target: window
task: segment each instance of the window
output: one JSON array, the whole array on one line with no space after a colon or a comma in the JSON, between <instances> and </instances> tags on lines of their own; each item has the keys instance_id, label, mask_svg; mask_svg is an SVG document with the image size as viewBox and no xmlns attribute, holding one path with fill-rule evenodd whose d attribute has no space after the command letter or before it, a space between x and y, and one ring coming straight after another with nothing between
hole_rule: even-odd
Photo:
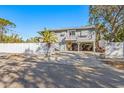
<instances>
[{"instance_id":1,"label":"window","mask_svg":"<svg viewBox=\"0 0 124 93\"><path fill-rule=\"evenodd\" d=\"M83 38L87 38L88 34L89 35L88 31L81 31L80 33L80 37Z\"/></svg>"},{"instance_id":2,"label":"window","mask_svg":"<svg viewBox=\"0 0 124 93\"><path fill-rule=\"evenodd\" d=\"M70 31L70 36L74 36L75 35L75 31Z\"/></svg>"}]
</instances>

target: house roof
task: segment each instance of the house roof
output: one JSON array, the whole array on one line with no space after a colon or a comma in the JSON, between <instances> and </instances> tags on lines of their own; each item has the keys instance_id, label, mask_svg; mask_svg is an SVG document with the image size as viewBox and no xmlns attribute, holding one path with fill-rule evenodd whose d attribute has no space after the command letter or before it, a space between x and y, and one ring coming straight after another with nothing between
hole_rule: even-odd
<instances>
[{"instance_id":1,"label":"house roof","mask_svg":"<svg viewBox=\"0 0 124 93\"><path fill-rule=\"evenodd\" d=\"M77 27L67 28L55 29L51 29L49 30L55 32L60 31L73 30L86 30L91 29L95 29L95 26L91 25L93 26L85 26Z\"/></svg>"}]
</instances>

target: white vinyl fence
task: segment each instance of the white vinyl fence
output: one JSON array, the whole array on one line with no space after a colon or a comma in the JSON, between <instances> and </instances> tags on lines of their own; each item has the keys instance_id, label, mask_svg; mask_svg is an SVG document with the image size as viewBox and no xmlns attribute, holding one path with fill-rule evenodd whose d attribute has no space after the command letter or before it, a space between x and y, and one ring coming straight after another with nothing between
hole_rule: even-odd
<instances>
[{"instance_id":1,"label":"white vinyl fence","mask_svg":"<svg viewBox=\"0 0 124 93\"><path fill-rule=\"evenodd\" d=\"M108 58L124 58L124 42L111 42L107 44L106 43L105 50L105 57Z\"/></svg>"},{"instance_id":2,"label":"white vinyl fence","mask_svg":"<svg viewBox=\"0 0 124 93\"><path fill-rule=\"evenodd\" d=\"M0 53L23 53L38 54L45 54L46 53L48 48L47 47L45 43L0 43ZM53 53L55 48L55 47L53 44L52 47L50 49L51 53Z\"/></svg>"}]
</instances>

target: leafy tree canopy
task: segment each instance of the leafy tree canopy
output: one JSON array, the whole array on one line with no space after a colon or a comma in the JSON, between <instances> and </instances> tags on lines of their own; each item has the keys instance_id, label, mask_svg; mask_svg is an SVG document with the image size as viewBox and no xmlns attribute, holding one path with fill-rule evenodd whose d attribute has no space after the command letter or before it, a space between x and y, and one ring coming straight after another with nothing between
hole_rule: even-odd
<instances>
[{"instance_id":1,"label":"leafy tree canopy","mask_svg":"<svg viewBox=\"0 0 124 93\"><path fill-rule=\"evenodd\" d=\"M6 19L2 18L0 18L0 31L3 32L7 32L9 29L9 27L16 27L16 25L12 22Z\"/></svg>"},{"instance_id":2,"label":"leafy tree canopy","mask_svg":"<svg viewBox=\"0 0 124 93\"><path fill-rule=\"evenodd\" d=\"M105 5L101 6L96 6L92 5L91 7L90 5L90 20L89 20L91 24L95 25L96 27L97 34L100 34L105 35L105 38L107 35L107 39L110 41L118 41L117 39L121 39L119 41L123 41L122 33L124 33L124 7L123 5L119 5L103 6ZM100 38L101 37L97 38L100 39ZM121 38L118 38L119 37Z\"/></svg>"},{"instance_id":3,"label":"leafy tree canopy","mask_svg":"<svg viewBox=\"0 0 124 93\"><path fill-rule=\"evenodd\" d=\"M57 42L57 38L54 32L50 31L45 28L44 31L37 32L41 35L42 39L42 41L46 43L53 44L51 43L56 43Z\"/></svg>"}]
</instances>

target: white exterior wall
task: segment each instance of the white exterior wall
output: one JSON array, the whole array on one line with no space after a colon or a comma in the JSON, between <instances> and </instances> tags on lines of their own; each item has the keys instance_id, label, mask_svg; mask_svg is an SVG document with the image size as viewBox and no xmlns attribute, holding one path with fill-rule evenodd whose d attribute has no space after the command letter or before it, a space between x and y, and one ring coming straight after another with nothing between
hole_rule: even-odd
<instances>
[{"instance_id":1,"label":"white exterior wall","mask_svg":"<svg viewBox=\"0 0 124 93\"><path fill-rule=\"evenodd\" d=\"M105 51L105 57L108 58L124 58L124 42L115 42L117 43L113 42L108 43L110 44L106 44Z\"/></svg>"},{"instance_id":2,"label":"white exterior wall","mask_svg":"<svg viewBox=\"0 0 124 93\"><path fill-rule=\"evenodd\" d=\"M59 42L57 46L58 46L60 51L62 51L66 50L66 45L65 41L67 38L72 39L74 39L80 42L94 42L95 40L95 31L85 30L67 30L65 31L59 31L55 32L58 38L58 42ZM69 36L69 32L71 31L75 31L75 36L71 38L71 36ZM82 35L86 35L87 37L86 38L80 37ZM64 34L63 38L62 36L61 38L61 34Z\"/></svg>"},{"instance_id":3,"label":"white exterior wall","mask_svg":"<svg viewBox=\"0 0 124 93\"><path fill-rule=\"evenodd\" d=\"M60 51L64 51L66 47L65 40L67 34L66 31L62 31L64 32L60 32L54 33L57 35L58 39L58 44L56 44L58 50L59 49ZM61 34L65 35L61 37Z\"/></svg>"},{"instance_id":4,"label":"white exterior wall","mask_svg":"<svg viewBox=\"0 0 124 93\"><path fill-rule=\"evenodd\" d=\"M81 31L76 31L76 33L75 37L76 37L86 41L90 40L95 41L95 31L83 30L79 30ZM61 42L61 41L69 36L70 38L69 33L69 29L66 33L66 31L61 32L57 32L56 34L59 40L57 41ZM80 35L86 35L88 37L84 38L82 37L80 38ZM61 37L61 34L65 34L65 36Z\"/></svg>"},{"instance_id":5,"label":"white exterior wall","mask_svg":"<svg viewBox=\"0 0 124 93\"><path fill-rule=\"evenodd\" d=\"M0 43L0 53L24 53L39 54L45 54L47 50L46 44L44 43ZM52 53L54 51L54 47L56 46L52 45L52 48L51 46L50 50Z\"/></svg>"},{"instance_id":6,"label":"white exterior wall","mask_svg":"<svg viewBox=\"0 0 124 93\"><path fill-rule=\"evenodd\" d=\"M95 31L84 30L80 31L80 32L78 36L87 36L85 37L80 37L77 39L79 39L83 41L95 41L95 37L96 39L95 35Z\"/></svg>"}]
</instances>

